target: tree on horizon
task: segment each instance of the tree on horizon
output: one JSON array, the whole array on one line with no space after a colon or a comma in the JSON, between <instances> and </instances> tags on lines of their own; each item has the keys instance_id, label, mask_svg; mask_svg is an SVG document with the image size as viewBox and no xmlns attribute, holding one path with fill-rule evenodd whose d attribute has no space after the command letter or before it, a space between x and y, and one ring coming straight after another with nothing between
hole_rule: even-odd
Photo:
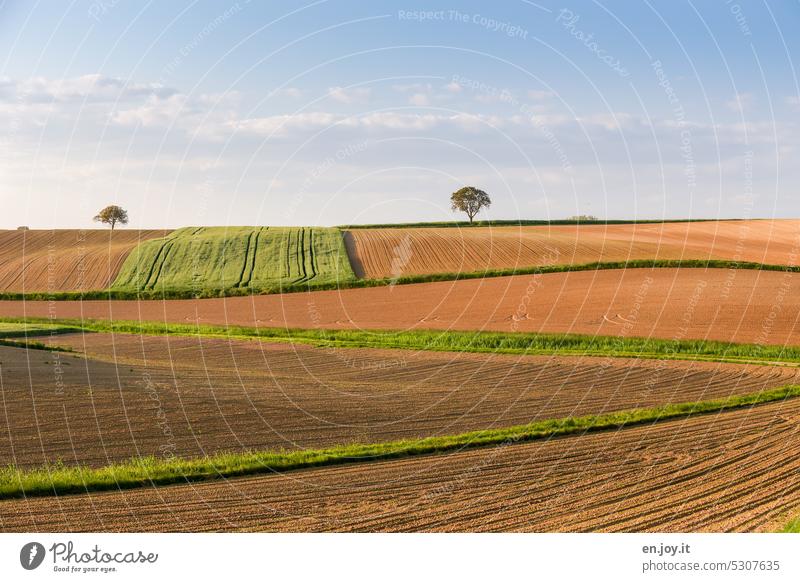
<instances>
[{"instance_id":1,"label":"tree on horizon","mask_svg":"<svg viewBox=\"0 0 800 582\"><path fill-rule=\"evenodd\" d=\"M451 199L452 210L466 213L469 219L471 225L475 216L479 213L482 208L488 208L491 204L491 200L487 193L484 191L472 186L466 186L453 193Z\"/></svg>"},{"instance_id":2,"label":"tree on horizon","mask_svg":"<svg viewBox=\"0 0 800 582\"><path fill-rule=\"evenodd\" d=\"M116 205L109 205L101 210L93 219L95 222L99 222L111 225L111 230L113 231L117 223L124 225L128 223L128 215L126 210Z\"/></svg>"}]
</instances>

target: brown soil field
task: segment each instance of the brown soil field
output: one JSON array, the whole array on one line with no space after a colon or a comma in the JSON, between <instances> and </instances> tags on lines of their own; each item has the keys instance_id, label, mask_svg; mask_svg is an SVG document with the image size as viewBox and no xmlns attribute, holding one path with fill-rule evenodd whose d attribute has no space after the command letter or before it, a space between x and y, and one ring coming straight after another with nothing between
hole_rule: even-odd
<instances>
[{"instance_id":1,"label":"brown soil field","mask_svg":"<svg viewBox=\"0 0 800 582\"><path fill-rule=\"evenodd\" d=\"M402 276L447 272L467 272L491 269L643 259L724 259L776 264L797 264L800 247L800 220L745 220L649 224L531 226L512 227L354 229L346 232L345 240L354 270L358 276L370 278L394 278Z\"/></svg>"},{"instance_id":2,"label":"brown soil field","mask_svg":"<svg viewBox=\"0 0 800 582\"><path fill-rule=\"evenodd\" d=\"M337 531L623 531L754 531L775 529L800 510L799 401L795 399L752 408L612 431L441 455L307 470L287 473L156 488L0 502L0 529L7 531Z\"/></svg>"},{"instance_id":3,"label":"brown soil field","mask_svg":"<svg viewBox=\"0 0 800 582\"><path fill-rule=\"evenodd\" d=\"M148 230L45 230L14 231L0 230L0 292L53 292L99 290L108 288L116 276L126 257L139 242L166 235L166 231Z\"/></svg>"},{"instance_id":4,"label":"brown soil field","mask_svg":"<svg viewBox=\"0 0 800 582\"><path fill-rule=\"evenodd\" d=\"M87 360L72 354L0 346L0 376L3 388L4 427L0 434L0 465L36 466L59 460L96 466L144 455L192 456L247 449L315 448L351 442L376 442L522 424L536 420L714 398L756 391L797 382L798 368L705 363L640 361L627 359L441 353L364 349L327 349L260 342L97 334L56 336L52 342L89 353Z\"/></svg>"},{"instance_id":5,"label":"brown soil field","mask_svg":"<svg viewBox=\"0 0 800 582\"><path fill-rule=\"evenodd\" d=\"M30 302L0 301L0 316L21 316L75 318L103 318L267 327L351 329L440 329L578 333L630 337L635 336L674 339L705 339L778 345L800 345L800 274L718 269L629 269L519 276L371 288L218 299L155 301L138 301Z\"/></svg>"}]
</instances>

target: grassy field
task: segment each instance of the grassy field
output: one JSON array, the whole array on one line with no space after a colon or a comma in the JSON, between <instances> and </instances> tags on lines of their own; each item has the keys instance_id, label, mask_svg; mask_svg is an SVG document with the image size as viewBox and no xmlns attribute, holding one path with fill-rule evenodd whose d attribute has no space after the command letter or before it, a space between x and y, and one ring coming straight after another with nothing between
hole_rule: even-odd
<instances>
[{"instance_id":1,"label":"grassy field","mask_svg":"<svg viewBox=\"0 0 800 582\"><path fill-rule=\"evenodd\" d=\"M303 288L349 281L355 278L349 263L340 230L334 228L228 227L181 228L164 238L144 242L132 251L111 287L111 292L171 292L201 295L210 291L238 290L253 293L279 291L295 287Z\"/></svg>"},{"instance_id":2,"label":"grassy field","mask_svg":"<svg viewBox=\"0 0 800 582\"><path fill-rule=\"evenodd\" d=\"M714 400L673 404L649 408L640 408L597 415L551 419L508 428L476 431L454 435L395 441L383 443L346 445L319 450L228 453L197 459L161 459L147 457L99 468L57 465L30 470L20 470L14 467L0 468L0 499L38 495L55 495L187 482L337 464L381 460L406 456L432 454L481 447L516 443L538 439L612 429L729 410L784 400L800 396L800 386L788 386L772 390Z\"/></svg>"}]
</instances>

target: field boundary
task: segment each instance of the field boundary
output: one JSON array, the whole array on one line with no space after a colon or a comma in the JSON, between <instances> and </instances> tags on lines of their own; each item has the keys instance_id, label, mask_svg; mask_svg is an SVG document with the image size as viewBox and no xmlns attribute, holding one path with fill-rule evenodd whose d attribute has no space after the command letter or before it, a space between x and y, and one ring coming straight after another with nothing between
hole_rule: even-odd
<instances>
[{"instance_id":1,"label":"field boundary","mask_svg":"<svg viewBox=\"0 0 800 582\"><path fill-rule=\"evenodd\" d=\"M325 449L292 451L251 451L239 453L227 453L196 459L160 459L148 457L96 468L82 466L48 465L38 469L21 470L15 467L0 469L0 499L114 490L192 482L248 475L283 472L307 468L351 463L381 461L403 457L437 454L484 447L501 446L541 439L619 429L627 427L706 414L717 413L800 397L800 385L789 385L771 390L713 400L662 405L657 407L624 410L605 414L545 420L507 428L474 431L453 435L401 440L382 443L342 445Z\"/></svg>"},{"instance_id":2,"label":"field boundary","mask_svg":"<svg viewBox=\"0 0 800 582\"><path fill-rule=\"evenodd\" d=\"M61 334L81 332L81 327L70 327L55 323L48 319L44 322L33 324L19 322L9 322L14 328L9 329L4 327L8 322L0 322L0 346L59 352L69 352L74 353L74 349L58 346L51 346L39 341L28 339L46 336L53 336Z\"/></svg>"},{"instance_id":3,"label":"field boundary","mask_svg":"<svg viewBox=\"0 0 800 582\"><path fill-rule=\"evenodd\" d=\"M197 325L163 322L116 321L93 319L0 318L0 323L33 325L45 323L58 325L70 332L118 333L160 336L197 337L296 343L331 349L352 348L392 349L449 352L486 353L517 355L551 355L724 362L741 364L800 365L800 346L789 346L736 343L708 340L674 340L651 338L520 332L489 332L417 330L411 331L378 330L372 331ZM45 335L29 332L27 336Z\"/></svg>"},{"instance_id":4,"label":"field boundary","mask_svg":"<svg viewBox=\"0 0 800 582\"><path fill-rule=\"evenodd\" d=\"M738 218L726 219L715 219L642 219L578 220L563 219L549 220L477 220L472 223L465 221L442 221L407 223L388 223L341 225L336 227L343 230L368 229L430 228L465 228L493 226L551 226L574 225L615 225L638 224L656 224L735 221L748 220L760 220L758 219L742 219Z\"/></svg>"},{"instance_id":5,"label":"field boundary","mask_svg":"<svg viewBox=\"0 0 800 582\"><path fill-rule=\"evenodd\" d=\"M50 318L35 324L16 320L14 321L0 322L0 339L22 338L78 332L81 331L81 327L70 327L59 323L55 323ZM16 326L10 329L4 328L5 325Z\"/></svg>"},{"instance_id":6,"label":"field boundary","mask_svg":"<svg viewBox=\"0 0 800 582\"><path fill-rule=\"evenodd\" d=\"M645 260L597 262L569 265L552 265L503 269L492 269L459 273L440 273L406 276L396 278L350 279L317 282L312 279L288 284L245 288L235 287L193 290L164 288L137 291L133 290L113 289L77 292L40 292L26 293L0 292L0 301L133 300L195 299L246 296L377 287L528 275L541 275L568 272L637 269L715 269L752 270L800 273L800 265L781 265L739 261L717 260Z\"/></svg>"},{"instance_id":7,"label":"field boundary","mask_svg":"<svg viewBox=\"0 0 800 582\"><path fill-rule=\"evenodd\" d=\"M0 338L0 346L20 348L32 350L38 350L54 352L77 353L71 348L59 346L51 346L39 341L25 340L12 340Z\"/></svg>"}]
</instances>

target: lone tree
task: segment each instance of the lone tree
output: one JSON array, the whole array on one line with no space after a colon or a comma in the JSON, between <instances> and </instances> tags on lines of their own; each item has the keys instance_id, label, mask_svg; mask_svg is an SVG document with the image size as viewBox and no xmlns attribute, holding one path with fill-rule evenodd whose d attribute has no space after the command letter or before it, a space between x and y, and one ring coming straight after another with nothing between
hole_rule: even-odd
<instances>
[{"instance_id":1,"label":"lone tree","mask_svg":"<svg viewBox=\"0 0 800 582\"><path fill-rule=\"evenodd\" d=\"M462 188L451 195L452 210L466 213L469 219L470 224L473 224L473 219L482 208L487 208L491 205L491 201L487 193L482 190L471 186L467 186Z\"/></svg>"},{"instance_id":2,"label":"lone tree","mask_svg":"<svg viewBox=\"0 0 800 582\"><path fill-rule=\"evenodd\" d=\"M101 210L93 219L96 222L101 222L110 225L112 232L117 223L124 225L128 223L128 214L124 209L116 205L110 205Z\"/></svg>"}]
</instances>

